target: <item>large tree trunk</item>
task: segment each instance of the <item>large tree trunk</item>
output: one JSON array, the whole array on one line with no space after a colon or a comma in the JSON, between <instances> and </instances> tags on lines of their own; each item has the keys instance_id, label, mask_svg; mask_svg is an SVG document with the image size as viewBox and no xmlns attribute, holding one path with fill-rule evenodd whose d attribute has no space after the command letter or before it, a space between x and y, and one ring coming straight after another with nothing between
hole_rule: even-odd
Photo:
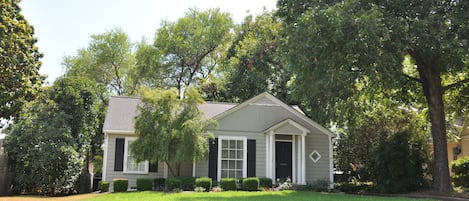
<instances>
[{"instance_id":1,"label":"large tree trunk","mask_svg":"<svg viewBox=\"0 0 469 201\"><path fill-rule=\"evenodd\" d=\"M443 98L443 89L441 81L440 73L437 68L419 58L415 58L417 62L417 66L425 95L428 104L431 126L431 134L433 139L434 159L433 182L435 192L445 194L451 192L452 188L450 182L447 149L445 118Z\"/></svg>"}]
</instances>

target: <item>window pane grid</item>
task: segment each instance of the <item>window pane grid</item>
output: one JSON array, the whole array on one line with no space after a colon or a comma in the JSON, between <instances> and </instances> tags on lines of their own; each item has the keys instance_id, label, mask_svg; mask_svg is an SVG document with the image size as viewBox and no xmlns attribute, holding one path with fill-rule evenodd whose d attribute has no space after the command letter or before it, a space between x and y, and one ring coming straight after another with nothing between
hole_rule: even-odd
<instances>
[{"instance_id":1,"label":"window pane grid","mask_svg":"<svg viewBox=\"0 0 469 201\"><path fill-rule=\"evenodd\" d=\"M244 148L244 141L242 140L222 140L222 148L221 153L222 151L221 162L221 177L224 178L242 178L243 176L243 170Z\"/></svg>"},{"instance_id":2,"label":"window pane grid","mask_svg":"<svg viewBox=\"0 0 469 201\"><path fill-rule=\"evenodd\" d=\"M132 152L131 151L130 146L132 143L132 141L128 141L127 158L127 171L134 172L144 172L145 170L145 163L144 161L137 163L133 156Z\"/></svg>"}]
</instances>

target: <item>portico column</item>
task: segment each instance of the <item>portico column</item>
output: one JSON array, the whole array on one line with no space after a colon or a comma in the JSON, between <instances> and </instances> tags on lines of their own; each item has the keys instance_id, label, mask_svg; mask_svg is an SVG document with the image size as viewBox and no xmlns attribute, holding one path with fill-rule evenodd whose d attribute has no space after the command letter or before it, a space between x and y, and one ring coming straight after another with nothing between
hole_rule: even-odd
<instances>
[{"instance_id":1,"label":"portico column","mask_svg":"<svg viewBox=\"0 0 469 201\"><path fill-rule=\"evenodd\" d=\"M302 165L301 169L301 173L300 184L304 184L306 183L305 180L305 135L302 135L301 138L301 167Z\"/></svg>"},{"instance_id":2,"label":"portico column","mask_svg":"<svg viewBox=\"0 0 469 201\"><path fill-rule=\"evenodd\" d=\"M275 156L276 158L275 153L275 136L273 131L272 130L270 136L271 144L270 142L271 148L271 153L270 151L271 157L271 161L270 159L271 167L271 177L274 181L275 179Z\"/></svg>"},{"instance_id":3,"label":"portico column","mask_svg":"<svg viewBox=\"0 0 469 201\"><path fill-rule=\"evenodd\" d=\"M296 166L297 161L296 158L296 135L292 135L292 181L293 183L297 183Z\"/></svg>"}]
</instances>

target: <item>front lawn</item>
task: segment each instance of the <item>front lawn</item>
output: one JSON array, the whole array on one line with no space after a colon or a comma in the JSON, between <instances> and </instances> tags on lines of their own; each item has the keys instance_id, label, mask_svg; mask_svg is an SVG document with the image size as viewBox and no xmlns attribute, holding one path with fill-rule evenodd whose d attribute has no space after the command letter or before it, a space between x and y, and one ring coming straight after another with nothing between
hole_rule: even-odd
<instances>
[{"instance_id":1,"label":"front lawn","mask_svg":"<svg viewBox=\"0 0 469 201\"><path fill-rule=\"evenodd\" d=\"M111 193L89 199L88 200L94 201L112 201L116 200L121 201L125 201L142 200L149 201L153 200L158 201L207 201L211 200L224 201L274 201L278 200L285 201L291 200L292 201L334 201L338 200L357 201L372 201L376 200L395 201L420 200L423 201L430 199L423 199L397 198L381 197L365 196L330 193L322 193L299 191L285 191L263 192L257 192L231 191L233 192L199 193L194 192L174 193L148 192Z\"/></svg>"}]
</instances>

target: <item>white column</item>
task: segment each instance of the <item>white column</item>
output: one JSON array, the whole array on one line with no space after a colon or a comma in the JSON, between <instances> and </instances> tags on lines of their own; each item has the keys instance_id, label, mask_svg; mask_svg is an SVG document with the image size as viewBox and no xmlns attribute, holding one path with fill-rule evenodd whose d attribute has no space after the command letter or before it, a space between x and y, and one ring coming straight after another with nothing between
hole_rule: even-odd
<instances>
[{"instance_id":1,"label":"white column","mask_svg":"<svg viewBox=\"0 0 469 201\"><path fill-rule=\"evenodd\" d=\"M275 144L275 136L272 130L271 135L271 140L270 138L271 142L271 158L270 163L272 164L271 173L271 177L275 182L275 175L276 177L275 173L276 169L275 162L275 147L276 149Z\"/></svg>"},{"instance_id":2,"label":"white column","mask_svg":"<svg viewBox=\"0 0 469 201\"><path fill-rule=\"evenodd\" d=\"M297 161L296 158L296 152L295 154L296 148L296 135L292 135L292 181L293 183L297 183L296 166Z\"/></svg>"},{"instance_id":3,"label":"white column","mask_svg":"<svg viewBox=\"0 0 469 201\"><path fill-rule=\"evenodd\" d=\"M302 151L301 155L302 159L301 157L301 164L302 166L301 171L302 169L301 174L301 184L306 184L305 179L305 161L306 163L305 158L305 135L302 135L301 138L301 144L302 142L301 149L301 153Z\"/></svg>"},{"instance_id":4,"label":"white column","mask_svg":"<svg viewBox=\"0 0 469 201\"><path fill-rule=\"evenodd\" d=\"M297 183L300 184L301 182L301 171L302 173L301 169L302 165L300 164L302 164L301 149L302 143L301 145L301 140L300 136L297 136L297 143L298 141L297 145L298 145L296 152L297 150L297 159L298 157L297 166L297 173L296 171L297 177Z\"/></svg>"},{"instance_id":5,"label":"white column","mask_svg":"<svg viewBox=\"0 0 469 201\"><path fill-rule=\"evenodd\" d=\"M265 177L269 177L271 175L270 172L270 165L271 165L269 161L270 157L270 143L269 138L270 134L266 134L265 136L266 140L266 160L265 158L266 162L266 170Z\"/></svg>"},{"instance_id":6,"label":"white column","mask_svg":"<svg viewBox=\"0 0 469 201\"><path fill-rule=\"evenodd\" d=\"M106 132L105 134L104 132L104 145L103 149L104 151L103 158L103 162L102 177L102 181L106 181L107 171L107 165L108 153L109 149L108 151L109 146L108 145L109 137Z\"/></svg>"},{"instance_id":7,"label":"white column","mask_svg":"<svg viewBox=\"0 0 469 201\"><path fill-rule=\"evenodd\" d=\"M192 177L196 177L196 162L194 158L193 163L193 168L192 173Z\"/></svg>"},{"instance_id":8,"label":"white column","mask_svg":"<svg viewBox=\"0 0 469 201\"><path fill-rule=\"evenodd\" d=\"M329 137L329 157L330 179L330 189L333 189L334 188L334 184L333 169L333 139L332 137Z\"/></svg>"}]
</instances>

